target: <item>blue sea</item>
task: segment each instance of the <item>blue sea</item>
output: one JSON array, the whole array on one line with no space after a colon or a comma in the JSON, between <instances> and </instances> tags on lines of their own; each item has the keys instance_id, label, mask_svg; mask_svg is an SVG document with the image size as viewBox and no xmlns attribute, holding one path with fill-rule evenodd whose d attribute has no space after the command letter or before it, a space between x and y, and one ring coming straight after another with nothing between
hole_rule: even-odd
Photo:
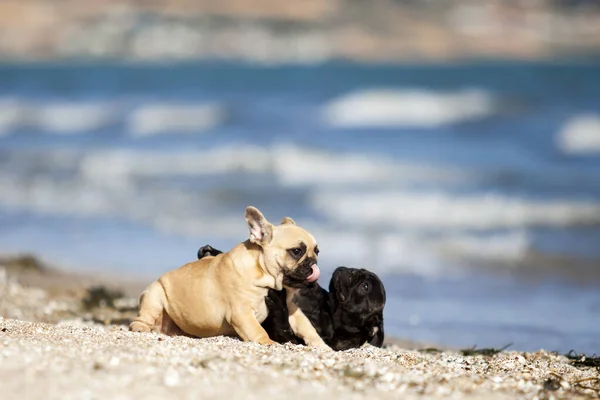
<instances>
[{"instance_id":1,"label":"blue sea","mask_svg":"<svg viewBox=\"0 0 600 400\"><path fill-rule=\"evenodd\" d=\"M125 64L0 64L0 252L34 252L49 262L70 269L140 277L148 281L195 258L198 247L208 243L226 250L248 237L243 209L254 204L274 223L289 215L315 235L320 247L321 284L327 287L331 272L338 265L368 268L380 275L386 287L385 327L387 335L456 347L500 347L512 343L510 349L600 352L600 63L562 63L479 62L451 65L361 65L342 61L308 66L259 66L218 62L153 65Z\"/></svg>"}]
</instances>

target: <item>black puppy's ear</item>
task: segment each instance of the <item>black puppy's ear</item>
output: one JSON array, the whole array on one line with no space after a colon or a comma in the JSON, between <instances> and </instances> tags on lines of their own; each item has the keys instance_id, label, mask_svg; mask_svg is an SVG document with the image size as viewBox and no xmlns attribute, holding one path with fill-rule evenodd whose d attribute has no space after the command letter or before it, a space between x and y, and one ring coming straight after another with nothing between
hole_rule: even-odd
<instances>
[{"instance_id":1,"label":"black puppy's ear","mask_svg":"<svg viewBox=\"0 0 600 400\"><path fill-rule=\"evenodd\" d=\"M250 242L262 246L269 244L272 239L273 227L266 219L260 211L254 207L250 206L246 208L245 217L250 230Z\"/></svg>"},{"instance_id":2,"label":"black puppy's ear","mask_svg":"<svg viewBox=\"0 0 600 400\"><path fill-rule=\"evenodd\" d=\"M292 218L288 217L284 217L281 222L281 225L291 224L292 225L296 225L295 221Z\"/></svg>"},{"instance_id":3,"label":"black puppy's ear","mask_svg":"<svg viewBox=\"0 0 600 400\"><path fill-rule=\"evenodd\" d=\"M336 268L333 273L332 277L330 281L329 289L329 293L334 295L337 300L341 303L344 303L347 299L347 293L344 292L343 283L342 281L343 275L348 268L341 266Z\"/></svg>"},{"instance_id":4,"label":"black puppy's ear","mask_svg":"<svg viewBox=\"0 0 600 400\"><path fill-rule=\"evenodd\" d=\"M217 249L216 249L209 245L205 245L199 249L197 255L199 260L200 259L210 256L217 256L217 255L222 253L223 252Z\"/></svg>"}]
</instances>

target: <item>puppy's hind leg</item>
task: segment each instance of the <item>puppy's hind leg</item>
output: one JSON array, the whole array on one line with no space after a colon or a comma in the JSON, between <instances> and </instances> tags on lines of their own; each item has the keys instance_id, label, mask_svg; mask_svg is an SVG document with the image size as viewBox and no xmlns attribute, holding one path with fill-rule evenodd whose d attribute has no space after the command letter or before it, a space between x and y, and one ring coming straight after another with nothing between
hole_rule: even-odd
<instances>
[{"instance_id":1,"label":"puppy's hind leg","mask_svg":"<svg viewBox=\"0 0 600 400\"><path fill-rule=\"evenodd\" d=\"M129 326L129 330L135 332L151 332L155 326L161 323L164 310L164 306L166 298L164 290L161 284L157 280L149 286L145 290L140 297L140 307L138 316L133 320Z\"/></svg>"}]
</instances>

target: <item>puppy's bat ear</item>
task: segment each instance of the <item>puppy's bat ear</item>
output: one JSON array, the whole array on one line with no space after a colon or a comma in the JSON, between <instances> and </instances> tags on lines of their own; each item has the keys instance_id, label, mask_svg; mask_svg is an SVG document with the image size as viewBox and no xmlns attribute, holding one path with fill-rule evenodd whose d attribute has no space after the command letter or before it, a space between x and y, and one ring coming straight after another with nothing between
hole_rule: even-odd
<instances>
[{"instance_id":1,"label":"puppy's bat ear","mask_svg":"<svg viewBox=\"0 0 600 400\"><path fill-rule=\"evenodd\" d=\"M245 217L250 230L250 242L262 246L267 245L272 240L273 227L266 219L260 211L254 207L250 206L246 208Z\"/></svg>"},{"instance_id":2,"label":"puppy's bat ear","mask_svg":"<svg viewBox=\"0 0 600 400\"><path fill-rule=\"evenodd\" d=\"M296 225L295 221L292 218L288 217L284 217L281 222L281 225L291 224L292 225Z\"/></svg>"}]
</instances>

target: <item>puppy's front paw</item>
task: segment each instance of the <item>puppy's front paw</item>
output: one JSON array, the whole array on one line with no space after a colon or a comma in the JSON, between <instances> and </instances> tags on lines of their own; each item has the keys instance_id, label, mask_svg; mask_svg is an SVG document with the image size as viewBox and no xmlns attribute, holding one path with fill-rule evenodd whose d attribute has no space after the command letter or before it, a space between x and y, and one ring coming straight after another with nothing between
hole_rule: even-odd
<instances>
[{"instance_id":1,"label":"puppy's front paw","mask_svg":"<svg viewBox=\"0 0 600 400\"><path fill-rule=\"evenodd\" d=\"M257 342L263 345L274 345L278 344L278 343L272 340L268 337L264 338L261 338L257 340Z\"/></svg>"},{"instance_id":2,"label":"puppy's front paw","mask_svg":"<svg viewBox=\"0 0 600 400\"><path fill-rule=\"evenodd\" d=\"M318 337L313 338L309 341L306 342L308 346L322 349L326 350L333 351L323 340L322 338L317 336Z\"/></svg>"},{"instance_id":3,"label":"puppy's front paw","mask_svg":"<svg viewBox=\"0 0 600 400\"><path fill-rule=\"evenodd\" d=\"M129 330L133 332L141 332L148 333L152 331L152 328L147 324L140 321L133 321L129 326Z\"/></svg>"},{"instance_id":4,"label":"puppy's front paw","mask_svg":"<svg viewBox=\"0 0 600 400\"><path fill-rule=\"evenodd\" d=\"M333 349L326 344L324 343L321 345L314 346L314 347L333 352Z\"/></svg>"}]
</instances>

